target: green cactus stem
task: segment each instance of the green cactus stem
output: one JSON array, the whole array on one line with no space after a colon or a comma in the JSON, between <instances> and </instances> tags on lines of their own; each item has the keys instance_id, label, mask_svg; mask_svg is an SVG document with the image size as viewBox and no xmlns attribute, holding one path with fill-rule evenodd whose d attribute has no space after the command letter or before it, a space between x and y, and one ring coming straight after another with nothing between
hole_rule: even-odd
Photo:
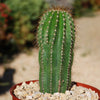
<instances>
[{"instance_id":1,"label":"green cactus stem","mask_svg":"<svg viewBox=\"0 0 100 100\"><path fill-rule=\"evenodd\" d=\"M64 93L71 85L71 68L73 60L73 53L75 37L75 28L73 20L70 14L64 10L59 10L54 9L56 10L51 10L45 13L41 19L38 29L38 35L39 53L39 58L40 70L39 77L40 91L44 93L46 92L49 93L61 92Z\"/></svg>"}]
</instances>

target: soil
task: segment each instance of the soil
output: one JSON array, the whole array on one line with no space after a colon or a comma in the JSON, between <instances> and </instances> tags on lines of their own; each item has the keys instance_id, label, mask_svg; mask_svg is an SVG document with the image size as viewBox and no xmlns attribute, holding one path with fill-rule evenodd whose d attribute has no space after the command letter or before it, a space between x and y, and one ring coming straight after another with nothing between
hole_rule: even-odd
<instances>
[{"instance_id":1,"label":"soil","mask_svg":"<svg viewBox=\"0 0 100 100\"><path fill-rule=\"evenodd\" d=\"M85 17L78 19L75 20L76 26L76 31L77 29L76 36L75 54L72 72L72 81L75 81L91 85L99 89L100 89L100 41L100 12L98 12L97 11L96 16L90 17ZM21 82L29 80L37 80L39 77L39 72L38 55L38 48L37 50L36 48L32 50L32 54L30 55L28 55L24 53L22 53L16 56L14 60L10 63L5 65L0 65L0 76L3 74L4 70L4 66L15 69L16 71L14 75L14 82L15 84ZM11 100L11 96L10 96L9 92L6 93L0 96L0 100L7 100L5 99Z\"/></svg>"}]
</instances>

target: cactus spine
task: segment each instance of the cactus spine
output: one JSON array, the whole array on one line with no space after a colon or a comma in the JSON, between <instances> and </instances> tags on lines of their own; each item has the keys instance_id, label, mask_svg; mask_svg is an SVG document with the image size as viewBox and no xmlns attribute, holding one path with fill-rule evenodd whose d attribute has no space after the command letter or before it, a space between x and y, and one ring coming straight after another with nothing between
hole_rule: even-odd
<instances>
[{"instance_id":1,"label":"cactus spine","mask_svg":"<svg viewBox=\"0 0 100 100\"><path fill-rule=\"evenodd\" d=\"M39 58L40 70L39 77L40 91L44 93L46 92L50 93L61 92L65 92L67 88L68 90L71 84L71 68L73 60L73 52L75 37L75 29L72 17L67 12L63 10L58 10L58 9L56 10L51 10L44 14L42 18L41 19L40 24L38 28L38 35L39 53Z\"/></svg>"}]
</instances>

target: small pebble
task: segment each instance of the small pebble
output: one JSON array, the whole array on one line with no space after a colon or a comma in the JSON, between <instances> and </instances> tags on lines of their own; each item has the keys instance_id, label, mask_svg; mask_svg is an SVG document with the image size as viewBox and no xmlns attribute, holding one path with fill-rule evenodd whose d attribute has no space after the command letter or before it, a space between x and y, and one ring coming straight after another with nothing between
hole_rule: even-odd
<instances>
[{"instance_id":1,"label":"small pebble","mask_svg":"<svg viewBox=\"0 0 100 100\"><path fill-rule=\"evenodd\" d=\"M90 89L89 89L79 86L74 85L69 92L67 89L65 93L59 93L59 92L52 94L48 93L42 94L44 93L39 92L40 88L38 83L36 81L35 83L31 82L29 83L31 84L26 84L24 81L23 84L21 86L17 86L14 91L15 96L20 99L23 100L98 100L99 98L98 94L93 91Z\"/></svg>"}]
</instances>

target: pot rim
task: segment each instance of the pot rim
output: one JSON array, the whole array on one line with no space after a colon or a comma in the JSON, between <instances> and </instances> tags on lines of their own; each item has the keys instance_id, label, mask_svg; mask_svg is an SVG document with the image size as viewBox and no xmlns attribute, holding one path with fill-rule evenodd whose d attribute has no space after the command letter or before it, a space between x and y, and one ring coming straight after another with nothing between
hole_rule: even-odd
<instances>
[{"instance_id":1,"label":"pot rim","mask_svg":"<svg viewBox=\"0 0 100 100\"><path fill-rule=\"evenodd\" d=\"M99 100L100 100L100 90L94 87L83 83L77 82L76 81L76 85L79 86L86 87L84 88L90 89L96 92L97 94L98 92ZM22 99L18 99L14 94L13 91L16 87L17 85L21 85L22 83L23 82L19 83L11 87L10 91L11 97L12 95L13 100L20 100ZM29 84L31 82L37 82L39 80L31 80L29 81L25 81L25 83Z\"/></svg>"}]
</instances>

